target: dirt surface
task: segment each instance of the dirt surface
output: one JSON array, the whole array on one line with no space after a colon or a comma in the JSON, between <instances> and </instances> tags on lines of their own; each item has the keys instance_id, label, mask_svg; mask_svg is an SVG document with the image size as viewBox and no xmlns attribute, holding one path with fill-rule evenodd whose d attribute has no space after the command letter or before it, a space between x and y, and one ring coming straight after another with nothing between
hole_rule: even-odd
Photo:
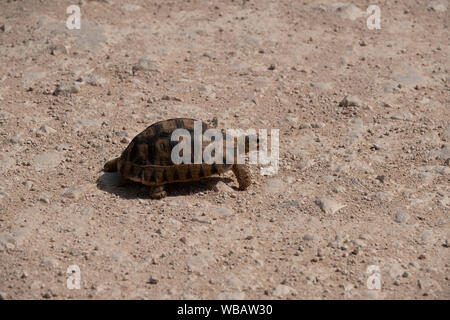
<instances>
[{"instance_id":1,"label":"dirt surface","mask_svg":"<svg viewBox=\"0 0 450 320\"><path fill-rule=\"evenodd\" d=\"M199 1L13 1L0 1L0 172L0 298L7 299L355 299L449 299L450 114L449 3L445 1L355 1L344 3L329 1ZM122 183L119 174L101 172L104 162L118 156L136 134L157 121L177 117L190 117L208 121L216 117L220 128L279 129L279 173L263 177L257 164L251 167L254 182L247 191L239 191L233 173L199 182L170 185L166 199L151 200L146 186ZM73 3L81 8L81 30L66 28L67 7ZM368 29L366 7L376 3L381 11L381 29ZM68 266L80 267L81 289L67 289Z\"/></svg>"}]
</instances>

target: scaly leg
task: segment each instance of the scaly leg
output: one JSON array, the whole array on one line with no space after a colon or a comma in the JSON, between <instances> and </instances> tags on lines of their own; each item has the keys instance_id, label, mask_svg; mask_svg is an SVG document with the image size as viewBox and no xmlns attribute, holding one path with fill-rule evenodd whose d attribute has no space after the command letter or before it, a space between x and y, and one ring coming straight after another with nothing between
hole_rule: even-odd
<instances>
[{"instance_id":1,"label":"scaly leg","mask_svg":"<svg viewBox=\"0 0 450 320\"><path fill-rule=\"evenodd\" d=\"M236 177L239 185L239 190L245 190L250 186L251 182L251 174L249 169L246 165L242 164L234 164L232 168L232 170Z\"/></svg>"},{"instance_id":2,"label":"scaly leg","mask_svg":"<svg viewBox=\"0 0 450 320\"><path fill-rule=\"evenodd\" d=\"M159 186L151 187L150 192L150 197L153 199L160 199L166 197L167 194L165 190L163 185Z\"/></svg>"}]
</instances>

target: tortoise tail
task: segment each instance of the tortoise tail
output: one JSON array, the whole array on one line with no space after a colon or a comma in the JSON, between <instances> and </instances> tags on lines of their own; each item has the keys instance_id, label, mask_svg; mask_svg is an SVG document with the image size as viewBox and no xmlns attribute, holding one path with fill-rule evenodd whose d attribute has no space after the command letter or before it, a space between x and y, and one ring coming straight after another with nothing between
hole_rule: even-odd
<instances>
[{"instance_id":1,"label":"tortoise tail","mask_svg":"<svg viewBox=\"0 0 450 320\"><path fill-rule=\"evenodd\" d=\"M109 161L105 163L103 170L105 172L117 172L118 170L118 162L119 158L115 158L115 159Z\"/></svg>"}]
</instances>

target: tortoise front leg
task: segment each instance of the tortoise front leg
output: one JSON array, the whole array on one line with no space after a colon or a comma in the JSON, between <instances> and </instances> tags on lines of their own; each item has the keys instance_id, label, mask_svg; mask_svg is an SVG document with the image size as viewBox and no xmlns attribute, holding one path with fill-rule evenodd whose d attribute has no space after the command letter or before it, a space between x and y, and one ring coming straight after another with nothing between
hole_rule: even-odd
<instances>
[{"instance_id":1,"label":"tortoise front leg","mask_svg":"<svg viewBox=\"0 0 450 320\"><path fill-rule=\"evenodd\" d=\"M232 168L232 170L236 177L239 185L239 190L245 190L250 186L251 182L251 174L249 169L246 165L242 164L234 164Z\"/></svg>"},{"instance_id":2,"label":"tortoise front leg","mask_svg":"<svg viewBox=\"0 0 450 320\"><path fill-rule=\"evenodd\" d=\"M159 186L157 186L151 187L150 192L150 197L153 199L160 199L166 197L167 194L165 190L163 185Z\"/></svg>"}]
</instances>

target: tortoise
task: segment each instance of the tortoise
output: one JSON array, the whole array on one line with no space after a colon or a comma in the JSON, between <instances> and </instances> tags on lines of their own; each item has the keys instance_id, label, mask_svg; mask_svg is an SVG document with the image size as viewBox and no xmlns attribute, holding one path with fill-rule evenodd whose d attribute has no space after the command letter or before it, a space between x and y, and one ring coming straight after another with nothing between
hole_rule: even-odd
<instances>
[{"instance_id":1,"label":"tortoise","mask_svg":"<svg viewBox=\"0 0 450 320\"><path fill-rule=\"evenodd\" d=\"M237 160L230 164L225 161L226 150L225 146L226 134L222 129L224 148L224 162L208 164L202 159L200 164L195 162L175 164L171 159L172 149L179 143L170 139L175 129L187 129L193 142L194 128L194 122L199 120L184 118L175 118L154 123L137 135L119 157L105 163L103 171L108 172L118 172L127 180L138 182L150 187L150 198L159 199L166 197L165 185L170 183L191 181L198 180L215 175L219 175L229 170L233 172L237 179L240 191L247 189L251 183L251 175L248 167L244 164L237 164ZM245 153L249 153L250 135L245 135ZM211 127L206 123L201 121L202 134ZM202 152L209 143L202 142ZM256 136L255 142L259 146L259 140ZM237 149L234 142L233 151ZM234 136L233 141L238 141ZM236 159L237 152L234 153Z\"/></svg>"}]
</instances>

